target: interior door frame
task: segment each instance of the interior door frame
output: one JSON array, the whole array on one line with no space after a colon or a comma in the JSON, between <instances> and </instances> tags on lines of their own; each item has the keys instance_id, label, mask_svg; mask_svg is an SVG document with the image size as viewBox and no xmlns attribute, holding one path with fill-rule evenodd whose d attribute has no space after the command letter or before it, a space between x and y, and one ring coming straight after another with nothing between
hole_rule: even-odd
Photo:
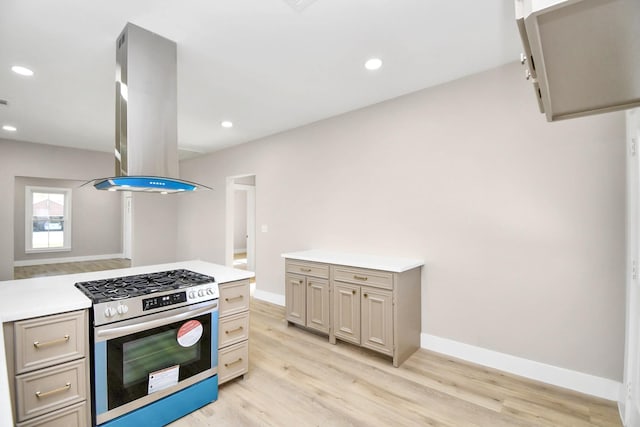
<instances>
[{"instance_id":1,"label":"interior door frame","mask_svg":"<svg viewBox=\"0 0 640 427\"><path fill-rule=\"evenodd\" d=\"M626 300L624 374L623 386L619 404L620 414L624 424L630 426L640 425L640 260L640 116L640 109L634 109L626 112L627 184L626 231L627 241Z\"/></svg>"},{"instance_id":2,"label":"interior door frame","mask_svg":"<svg viewBox=\"0 0 640 427\"><path fill-rule=\"evenodd\" d=\"M231 176L226 178L226 215L225 238L225 265L233 268L234 252L234 236L235 214L236 209L235 204L235 191L245 191L247 195L247 269L251 271L255 271L255 237L256 231L255 227L256 221L256 200L255 185L240 184L236 183L237 179L255 176L255 174L244 174L246 175Z\"/></svg>"}]
</instances>

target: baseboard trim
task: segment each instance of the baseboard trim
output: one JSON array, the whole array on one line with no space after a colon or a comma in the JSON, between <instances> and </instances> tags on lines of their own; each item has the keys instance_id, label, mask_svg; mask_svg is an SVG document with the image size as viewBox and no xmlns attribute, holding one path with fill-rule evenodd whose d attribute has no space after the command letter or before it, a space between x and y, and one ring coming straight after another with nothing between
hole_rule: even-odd
<instances>
[{"instance_id":1,"label":"baseboard trim","mask_svg":"<svg viewBox=\"0 0 640 427\"><path fill-rule=\"evenodd\" d=\"M597 397L616 402L620 400L623 384L617 381L550 365L503 353L428 334L421 333L421 347L425 349L512 374ZM254 298L281 306L285 306L285 296L256 289L253 294Z\"/></svg>"},{"instance_id":2,"label":"baseboard trim","mask_svg":"<svg viewBox=\"0 0 640 427\"><path fill-rule=\"evenodd\" d=\"M490 350L428 334L421 333L421 347L439 353L458 358L467 361L549 384L616 402L620 399L622 388L622 383L613 380L554 366Z\"/></svg>"},{"instance_id":3,"label":"baseboard trim","mask_svg":"<svg viewBox=\"0 0 640 427\"><path fill-rule=\"evenodd\" d=\"M253 296L254 298L274 304L281 306L285 306L285 296L280 294L268 292L257 289L254 290Z\"/></svg>"},{"instance_id":4,"label":"baseboard trim","mask_svg":"<svg viewBox=\"0 0 640 427\"><path fill-rule=\"evenodd\" d=\"M87 256L67 257L44 259L22 260L14 261L13 266L16 267L31 266L47 264L53 264L73 262L92 261L111 259L124 258L124 253L118 253L116 254L93 255Z\"/></svg>"}]
</instances>

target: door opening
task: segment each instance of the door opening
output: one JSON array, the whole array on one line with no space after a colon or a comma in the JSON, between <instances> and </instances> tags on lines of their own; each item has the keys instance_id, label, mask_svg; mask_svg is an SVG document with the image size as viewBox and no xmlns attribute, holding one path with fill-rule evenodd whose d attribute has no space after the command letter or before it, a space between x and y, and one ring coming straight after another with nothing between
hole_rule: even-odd
<instances>
[{"instance_id":1,"label":"door opening","mask_svg":"<svg viewBox=\"0 0 640 427\"><path fill-rule=\"evenodd\" d=\"M226 225L226 241L225 264L231 267L255 271L255 180L255 175L245 175L227 178L226 209L227 216Z\"/></svg>"}]
</instances>

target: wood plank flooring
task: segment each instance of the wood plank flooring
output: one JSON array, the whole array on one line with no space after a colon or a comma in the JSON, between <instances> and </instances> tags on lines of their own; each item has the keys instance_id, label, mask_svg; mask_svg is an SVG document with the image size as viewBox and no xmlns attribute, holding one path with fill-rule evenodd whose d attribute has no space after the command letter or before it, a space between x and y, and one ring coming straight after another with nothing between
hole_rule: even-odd
<instances>
[{"instance_id":1,"label":"wood plank flooring","mask_svg":"<svg viewBox=\"0 0 640 427\"><path fill-rule=\"evenodd\" d=\"M106 260L73 262L50 264L45 264L30 266L14 267L14 279L21 279L68 274L126 268L131 267L131 261L128 259L108 259Z\"/></svg>"},{"instance_id":2,"label":"wood plank flooring","mask_svg":"<svg viewBox=\"0 0 640 427\"><path fill-rule=\"evenodd\" d=\"M171 424L171 427L225 426L510 426L621 426L615 403L587 396L461 361L421 349L398 368L393 368L390 359L345 343L329 344L327 338L287 324L284 318L284 308L257 300L251 300L250 369L246 377L220 386L219 400Z\"/></svg>"},{"instance_id":3,"label":"wood plank flooring","mask_svg":"<svg viewBox=\"0 0 640 427\"><path fill-rule=\"evenodd\" d=\"M422 349L415 353L400 368L393 368L389 358L339 341L337 345L330 345L327 338L286 324L283 307L252 299L250 319L250 368L244 379L237 379L220 387L219 400L173 423L170 427L287 426L491 426L621 426L616 404L454 359ZM107 260L16 268L16 278L33 277L128 267L128 260Z\"/></svg>"}]
</instances>

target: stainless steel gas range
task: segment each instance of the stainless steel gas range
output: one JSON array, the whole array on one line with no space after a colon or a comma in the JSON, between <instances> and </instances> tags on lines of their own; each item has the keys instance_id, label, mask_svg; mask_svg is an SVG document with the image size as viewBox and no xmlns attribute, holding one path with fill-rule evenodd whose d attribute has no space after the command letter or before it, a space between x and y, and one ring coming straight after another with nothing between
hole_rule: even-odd
<instances>
[{"instance_id":1,"label":"stainless steel gas range","mask_svg":"<svg viewBox=\"0 0 640 427\"><path fill-rule=\"evenodd\" d=\"M93 423L102 427L143 426L163 426L188 413L217 399L218 389L217 365L218 329L218 286L213 277L183 269L77 283L74 285L93 301L91 320L92 361L91 365Z\"/></svg>"}]
</instances>

